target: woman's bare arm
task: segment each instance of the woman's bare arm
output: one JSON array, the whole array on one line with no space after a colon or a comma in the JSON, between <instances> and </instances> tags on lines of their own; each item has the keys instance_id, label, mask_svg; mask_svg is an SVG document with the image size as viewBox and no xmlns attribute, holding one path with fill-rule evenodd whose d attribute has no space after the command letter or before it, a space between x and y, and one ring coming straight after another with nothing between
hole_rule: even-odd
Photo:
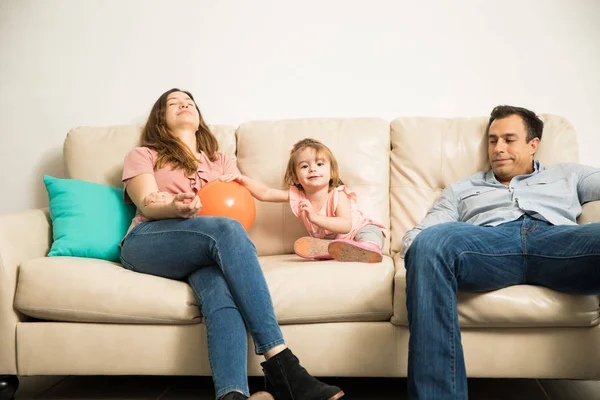
<instances>
[{"instance_id":1,"label":"woman's bare arm","mask_svg":"<svg viewBox=\"0 0 600 400\"><path fill-rule=\"evenodd\" d=\"M133 202L144 216L153 220L173 218L191 218L195 216L201 207L200 199L192 192L180 193L176 195L165 192L159 192L154 175L145 172L130 179L127 185L127 193Z\"/></svg>"}]
</instances>

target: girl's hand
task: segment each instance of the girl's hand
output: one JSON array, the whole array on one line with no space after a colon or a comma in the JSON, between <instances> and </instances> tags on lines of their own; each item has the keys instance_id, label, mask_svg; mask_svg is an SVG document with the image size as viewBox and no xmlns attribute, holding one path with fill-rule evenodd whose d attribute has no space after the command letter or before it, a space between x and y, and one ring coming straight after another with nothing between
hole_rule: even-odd
<instances>
[{"instance_id":1,"label":"girl's hand","mask_svg":"<svg viewBox=\"0 0 600 400\"><path fill-rule=\"evenodd\" d=\"M200 199L194 192L188 192L184 193L180 193L174 196L170 204L173 209L178 217L187 219L195 217L201 208L202 206Z\"/></svg>"},{"instance_id":2,"label":"girl's hand","mask_svg":"<svg viewBox=\"0 0 600 400\"><path fill-rule=\"evenodd\" d=\"M300 212L304 213L304 214L310 222L314 222L313 220L316 215L313 211L312 204L307 200L302 200L299 202L299 206Z\"/></svg>"},{"instance_id":3,"label":"girl's hand","mask_svg":"<svg viewBox=\"0 0 600 400\"><path fill-rule=\"evenodd\" d=\"M244 186L246 185L246 181L244 176L239 174L225 174L227 175L223 175L218 178L220 181L229 182L234 181Z\"/></svg>"}]
</instances>

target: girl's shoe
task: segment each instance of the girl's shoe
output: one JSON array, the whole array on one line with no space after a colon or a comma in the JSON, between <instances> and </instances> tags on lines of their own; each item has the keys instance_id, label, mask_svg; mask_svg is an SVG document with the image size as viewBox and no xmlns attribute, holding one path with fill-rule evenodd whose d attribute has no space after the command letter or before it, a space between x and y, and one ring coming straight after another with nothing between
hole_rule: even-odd
<instances>
[{"instance_id":1,"label":"girl's shoe","mask_svg":"<svg viewBox=\"0 0 600 400\"><path fill-rule=\"evenodd\" d=\"M378 263L382 261L382 252L378 245L372 242L366 241L358 241L341 239L331 241L328 247L328 252L335 260L339 261L373 263Z\"/></svg>"},{"instance_id":2,"label":"girl's shoe","mask_svg":"<svg viewBox=\"0 0 600 400\"><path fill-rule=\"evenodd\" d=\"M332 259L332 258L328 251L328 247L332 240L320 239L308 236L307 236L299 239L295 241L294 246L294 250L297 255L301 257L306 259L317 260L328 260Z\"/></svg>"},{"instance_id":3,"label":"girl's shoe","mask_svg":"<svg viewBox=\"0 0 600 400\"><path fill-rule=\"evenodd\" d=\"M266 392L262 391L254 394L249 398L242 394L238 392L229 392L219 400L274 400L273 396Z\"/></svg>"},{"instance_id":4,"label":"girl's shoe","mask_svg":"<svg viewBox=\"0 0 600 400\"><path fill-rule=\"evenodd\" d=\"M328 385L311 376L300 364L298 358L287 348L261 364L265 377L266 390L273 394L277 400L336 400L344 396L344 392L339 388L335 386Z\"/></svg>"}]
</instances>

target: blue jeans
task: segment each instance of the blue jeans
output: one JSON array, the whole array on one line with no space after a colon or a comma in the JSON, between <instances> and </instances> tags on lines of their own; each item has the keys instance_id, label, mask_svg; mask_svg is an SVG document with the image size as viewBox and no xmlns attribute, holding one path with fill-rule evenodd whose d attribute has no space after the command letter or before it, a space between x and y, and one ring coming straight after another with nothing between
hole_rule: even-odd
<instances>
[{"instance_id":1,"label":"blue jeans","mask_svg":"<svg viewBox=\"0 0 600 400\"><path fill-rule=\"evenodd\" d=\"M482 227L460 222L439 224L426 229L415 238L405 257L407 307L410 332L408 368L408 389L410 399L467 399L468 395L466 374L458 320L456 291L477 292L491 291L513 285L526 284L543 286L565 293L591 295L600 294L600 224L557 226L526 216L518 220L493 227Z\"/></svg>"},{"instance_id":2,"label":"blue jeans","mask_svg":"<svg viewBox=\"0 0 600 400\"><path fill-rule=\"evenodd\" d=\"M232 219L220 217L197 217L190 219L169 219L145 222L137 226L127 235L122 246L121 259L123 266L134 271L182 281L187 281L201 304L207 330L209 358L217 399L231 391L240 391L249 397L247 373L247 327L254 341L256 354L261 354L273 347L285 343L275 316L269 291L258 261L255 247L240 223Z\"/></svg>"}]
</instances>

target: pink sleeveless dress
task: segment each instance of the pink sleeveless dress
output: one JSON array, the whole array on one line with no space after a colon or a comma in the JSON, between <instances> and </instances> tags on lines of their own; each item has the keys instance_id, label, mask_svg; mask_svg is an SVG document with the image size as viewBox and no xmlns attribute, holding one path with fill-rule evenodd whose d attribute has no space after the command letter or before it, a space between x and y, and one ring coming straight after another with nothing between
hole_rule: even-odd
<instances>
[{"instance_id":1,"label":"pink sleeveless dress","mask_svg":"<svg viewBox=\"0 0 600 400\"><path fill-rule=\"evenodd\" d=\"M324 204L321 210L316 211L318 215L330 217L334 217L340 196L345 196L349 199L352 222L352 227L349 233L344 234L340 234L326 230L310 222L306 216L300 210L299 205L302 200L308 200L306 194L294 186L290 186L289 191L290 206L295 216L301 218L310 236L322 239L347 239L352 240L360 229L366 225L371 224L380 227L384 235L387 236L386 227L379 221L374 218L367 217L357 208L357 195L348 189L344 184L330 191Z\"/></svg>"}]
</instances>

